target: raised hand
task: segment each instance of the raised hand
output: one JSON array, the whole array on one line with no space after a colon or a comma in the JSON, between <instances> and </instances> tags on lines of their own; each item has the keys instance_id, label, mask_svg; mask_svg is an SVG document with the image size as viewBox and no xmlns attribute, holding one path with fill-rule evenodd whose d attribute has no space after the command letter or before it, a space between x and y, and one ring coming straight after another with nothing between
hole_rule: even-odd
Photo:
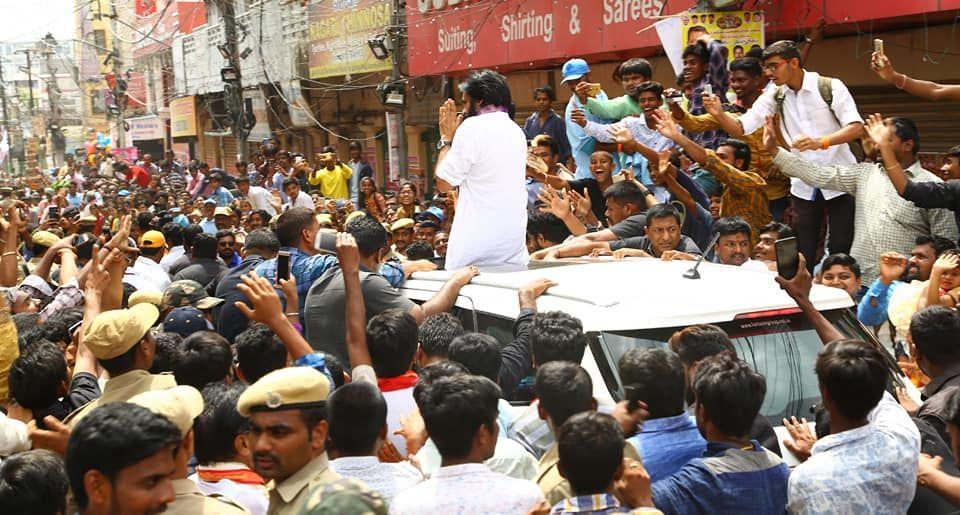
<instances>
[{"instance_id":1,"label":"raised hand","mask_svg":"<svg viewBox=\"0 0 960 515\"><path fill-rule=\"evenodd\" d=\"M881 253L879 261L879 274L881 282L885 284L889 284L902 277L905 272L908 265L908 258L894 251Z\"/></svg>"},{"instance_id":2,"label":"raised hand","mask_svg":"<svg viewBox=\"0 0 960 515\"><path fill-rule=\"evenodd\" d=\"M799 422L795 416L788 419L783 419L783 424L790 434L791 438L783 441L784 445L788 449L802 462L810 457L813 445L816 443L817 439L816 435L812 433L805 418L801 418Z\"/></svg>"},{"instance_id":3,"label":"raised hand","mask_svg":"<svg viewBox=\"0 0 960 515\"><path fill-rule=\"evenodd\" d=\"M340 267L344 274L354 274L359 273L360 256L358 247L355 238L349 233L338 233L336 240L336 249Z\"/></svg>"},{"instance_id":4,"label":"raised hand","mask_svg":"<svg viewBox=\"0 0 960 515\"><path fill-rule=\"evenodd\" d=\"M796 275L791 279L786 279L778 275L775 279L782 289L799 304L804 301L808 301L812 285L812 277L806 267L806 262L803 255L799 253L798 268Z\"/></svg>"},{"instance_id":5,"label":"raised hand","mask_svg":"<svg viewBox=\"0 0 960 515\"><path fill-rule=\"evenodd\" d=\"M283 309L278 295L273 286L268 280L257 275L254 270L241 277L242 284L237 285L238 290L248 298L253 306L253 308L248 307L243 301L235 301L235 307L241 311L249 320L262 323L269 326L279 320L283 319Z\"/></svg>"},{"instance_id":6,"label":"raised hand","mask_svg":"<svg viewBox=\"0 0 960 515\"><path fill-rule=\"evenodd\" d=\"M893 82L897 72L893 68L892 63L888 56L874 52L871 56L871 68L879 77L888 82Z\"/></svg>"},{"instance_id":7,"label":"raised hand","mask_svg":"<svg viewBox=\"0 0 960 515\"><path fill-rule=\"evenodd\" d=\"M715 117L719 115L724 111L720 97L714 94L702 93L702 99L703 105L707 112Z\"/></svg>"},{"instance_id":8,"label":"raised hand","mask_svg":"<svg viewBox=\"0 0 960 515\"><path fill-rule=\"evenodd\" d=\"M879 147L884 147L888 146L892 143L890 127L885 124L882 114L877 113L869 115L866 121L866 131L871 140Z\"/></svg>"},{"instance_id":9,"label":"raised hand","mask_svg":"<svg viewBox=\"0 0 960 515\"><path fill-rule=\"evenodd\" d=\"M677 139L680 135L680 131L675 122L670 114L662 111L654 111L653 114L654 118L658 121L659 125L658 131L664 136L671 139Z\"/></svg>"},{"instance_id":10,"label":"raised hand","mask_svg":"<svg viewBox=\"0 0 960 515\"><path fill-rule=\"evenodd\" d=\"M568 193L574 210L574 214L580 219L586 219L591 214L592 204L587 188L585 188L581 194L575 190L572 190Z\"/></svg>"},{"instance_id":11,"label":"raised hand","mask_svg":"<svg viewBox=\"0 0 960 515\"><path fill-rule=\"evenodd\" d=\"M939 275L946 271L954 270L960 263L960 259L957 255L949 254L944 254L939 257L934 264L931 275L935 274Z\"/></svg>"},{"instance_id":12,"label":"raised hand","mask_svg":"<svg viewBox=\"0 0 960 515\"><path fill-rule=\"evenodd\" d=\"M457 109L456 104L453 99L448 99L439 107L439 124L441 139L451 142L460 123L459 113Z\"/></svg>"},{"instance_id":13,"label":"raised hand","mask_svg":"<svg viewBox=\"0 0 960 515\"><path fill-rule=\"evenodd\" d=\"M562 190L556 190L548 185L542 187L538 195L538 199L546 205L540 207L541 211L550 213L562 220L568 216L571 212L571 208L570 201L567 197L566 193Z\"/></svg>"}]
</instances>

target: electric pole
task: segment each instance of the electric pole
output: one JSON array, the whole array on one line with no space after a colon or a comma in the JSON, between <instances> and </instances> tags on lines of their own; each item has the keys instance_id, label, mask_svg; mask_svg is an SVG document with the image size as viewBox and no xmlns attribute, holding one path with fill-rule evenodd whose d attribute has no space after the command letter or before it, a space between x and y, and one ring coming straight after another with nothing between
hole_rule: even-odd
<instances>
[{"instance_id":1,"label":"electric pole","mask_svg":"<svg viewBox=\"0 0 960 515\"><path fill-rule=\"evenodd\" d=\"M113 93L115 106L117 111L115 115L117 118L117 139L115 148L126 148L124 111L126 106L126 87L127 85L122 73L122 64L120 60L120 53L118 49L117 28L117 21L118 17L116 7L116 3L111 3L111 29L113 37L111 39L111 53L114 81Z\"/></svg>"},{"instance_id":2,"label":"electric pole","mask_svg":"<svg viewBox=\"0 0 960 515\"><path fill-rule=\"evenodd\" d=\"M401 61L405 32L403 20L405 2L401 0L392 0L392 10L391 29L388 35L393 40L391 55L392 64L391 81L394 86L401 82ZM408 149L405 128L405 113L407 100L406 89L404 85L404 104L396 111L398 155L398 177L408 176Z\"/></svg>"},{"instance_id":3,"label":"electric pole","mask_svg":"<svg viewBox=\"0 0 960 515\"><path fill-rule=\"evenodd\" d=\"M0 103L2 103L3 126L6 136L8 144L8 151L6 159L6 170L9 175L12 171L12 161L13 141L9 126L9 121L6 92L6 87L3 78L3 71L2 60L0 60Z\"/></svg>"},{"instance_id":4,"label":"electric pole","mask_svg":"<svg viewBox=\"0 0 960 515\"><path fill-rule=\"evenodd\" d=\"M29 98L28 112L32 119L34 112L34 100L32 76L32 66L31 55L34 51L30 49L16 50L15 53L23 53L26 57L26 68L21 67L21 71L25 71L28 76Z\"/></svg>"},{"instance_id":5,"label":"electric pole","mask_svg":"<svg viewBox=\"0 0 960 515\"><path fill-rule=\"evenodd\" d=\"M47 125L50 136L49 141L51 145L53 165L55 166L64 161L65 142L61 127L60 89L56 77L56 68L53 64L52 59L56 45L56 39L49 33L43 38L42 43L45 47L42 53L44 57L48 75L47 89L50 106L50 114Z\"/></svg>"},{"instance_id":6,"label":"electric pole","mask_svg":"<svg viewBox=\"0 0 960 515\"><path fill-rule=\"evenodd\" d=\"M232 134L235 139L238 156L240 161L248 161L248 147L247 140L255 120L251 123L252 113L248 113L243 95L242 79L238 43L235 7L233 0L221 0L220 4L223 22L225 42L223 46L218 48L228 63L227 67L221 70L221 74L224 85L224 92L225 102L230 120Z\"/></svg>"}]
</instances>

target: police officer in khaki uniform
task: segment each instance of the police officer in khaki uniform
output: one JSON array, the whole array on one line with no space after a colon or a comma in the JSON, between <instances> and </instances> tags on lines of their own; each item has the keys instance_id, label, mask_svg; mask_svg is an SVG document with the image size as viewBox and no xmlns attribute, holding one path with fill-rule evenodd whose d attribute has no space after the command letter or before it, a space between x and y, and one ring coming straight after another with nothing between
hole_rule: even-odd
<instances>
[{"instance_id":1,"label":"police officer in khaki uniform","mask_svg":"<svg viewBox=\"0 0 960 515\"><path fill-rule=\"evenodd\" d=\"M159 313L154 304L142 303L131 308L102 312L93 319L83 336L83 343L98 361L99 365L110 373L110 378L106 383L101 396L70 414L64 421L72 428L81 418L98 406L114 402L123 402L142 392L165 389L177 385L172 374L153 375L148 371L153 362L156 348L150 329L157 321Z\"/></svg>"},{"instance_id":2,"label":"police officer in khaki uniform","mask_svg":"<svg viewBox=\"0 0 960 515\"><path fill-rule=\"evenodd\" d=\"M131 403L140 405L159 415L163 416L172 422L181 431L182 441L174 457L175 467L172 484L175 495L174 501L167 505L165 513L189 515L239 515L248 514L247 510L225 497L204 495L193 481L188 478L188 462L193 454L194 444L193 421L203 411L204 405L200 392L191 386L177 386L166 390L152 391L139 394L130 399Z\"/></svg>"},{"instance_id":3,"label":"police officer in khaki uniform","mask_svg":"<svg viewBox=\"0 0 960 515\"><path fill-rule=\"evenodd\" d=\"M250 444L253 455L253 468L265 479L271 480L267 485L270 497L268 513L272 515L290 515L302 513L306 505L311 488L337 481L341 477L330 469L325 446L328 428L325 407L331 384L323 373L308 367L290 367L271 372L249 387L239 398L237 407L240 414L251 418Z\"/></svg>"}]
</instances>

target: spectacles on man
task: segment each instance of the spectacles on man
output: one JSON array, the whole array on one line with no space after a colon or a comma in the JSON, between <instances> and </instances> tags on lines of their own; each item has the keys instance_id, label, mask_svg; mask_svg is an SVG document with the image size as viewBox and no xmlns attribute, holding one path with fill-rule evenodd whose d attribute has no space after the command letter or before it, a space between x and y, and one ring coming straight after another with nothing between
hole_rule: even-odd
<instances>
[{"instance_id":1,"label":"spectacles on man","mask_svg":"<svg viewBox=\"0 0 960 515\"><path fill-rule=\"evenodd\" d=\"M777 61L779 62L774 62L762 65L765 71L774 72L788 61Z\"/></svg>"}]
</instances>

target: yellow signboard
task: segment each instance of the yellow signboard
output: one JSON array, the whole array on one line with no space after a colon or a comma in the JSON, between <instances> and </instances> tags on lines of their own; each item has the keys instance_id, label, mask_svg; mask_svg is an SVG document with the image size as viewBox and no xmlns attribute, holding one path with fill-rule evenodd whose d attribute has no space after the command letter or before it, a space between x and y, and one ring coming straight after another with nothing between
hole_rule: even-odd
<instances>
[{"instance_id":1,"label":"yellow signboard","mask_svg":"<svg viewBox=\"0 0 960 515\"><path fill-rule=\"evenodd\" d=\"M309 44L310 48L309 65L311 78L319 78L358 73L366 73L389 70L392 66L389 58L381 60L374 57L368 45L368 40L375 35L383 34L390 22L391 12L391 0L338 0L333 2L315 2L311 4L309 16Z\"/></svg>"},{"instance_id":2,"label":"yellow signboard","mask_svg":"<svg viewBox=\"0 0 960 515\"><path fill-rule=\"evenodd\" d=\"M170 111L171 137L189 137L197 135L197 117L195 100L195 96L186 96L171 100L169 107Z\"/></svg>"},{"instance_id":3,"label":"yellow signboard","mask_svg":"<svg viewBox=\"0 0 960 515\"><path fill-rule=\"evenodd\" d=\"M722 42L729 52L727 59L731 60L743 57L754 47L761 49L764 47L764 16L762 11L721 11L717 12L686 12L681 14L681 35L684 46L695 43L699 36L705 33Z\"/></svg>"}]
</instances>

